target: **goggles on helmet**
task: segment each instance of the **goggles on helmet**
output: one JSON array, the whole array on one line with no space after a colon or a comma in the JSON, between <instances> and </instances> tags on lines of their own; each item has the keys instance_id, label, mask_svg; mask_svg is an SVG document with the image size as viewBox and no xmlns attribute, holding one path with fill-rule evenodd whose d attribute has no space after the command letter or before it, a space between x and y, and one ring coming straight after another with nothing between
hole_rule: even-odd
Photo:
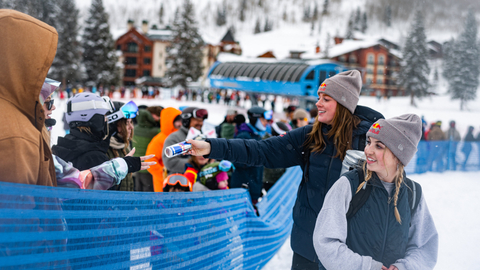
<instances>
[{"instance_id":1,"label":"goggles on helmet","mask_svg":"<svg viewBox=\"0 0 480 270\"><path fill-rule=\"evenodd\" d=\"M221 171L227 172L231 170L231 168L234 172L235 168L235 167L230 161L226 160L222 160L218 166Z\"/></svg>"},{"instance_id":2,"label":"goggles on helmet","mask_svg":"<svg viewBox=\"0 0 480 270\"><path fill-rule=\"evenodd\" d=\"M192 117L202 119L204 120L208 118L208 111L205 109L196 109L191 113L180 114L183 119L188 119Z\"/></svg>"},{"instance_id":3,"label":"goggles on helmet","mask_svg":"<svg viewBox=\"0 0 480 270\"><path fill-rule=\"evenodd\" d=\"M166 178L165 179L163 185L164 189L167 185L176 186L174 185L178 184L183 187L188 187L191 192L192 190L192 186L190 182L188 180L183 174L177 174L179 173L170 175Z\"/></svg>"},{"instance_id":4,"label":"goggles on helmet","mask_svg":"<svg viewBox=\"0 0 480 270\"><path fill-rule=\"evenodd\" d=\"M138 107L133 101L129 101L129 102L125 104L116 112L107 116L108 122L109 124L123 118L128 119L135 118L138 112Z\"/></svg>"},{"instance_id":5,"label":"goggles on helmet","mask_svg":"<svg viewBox=\"0 0 480 270\"><path fill-rule=\"evenodd\" d=\"M268 110L270 111L265 111L264 114L264 118L267 120L272 120L273 114L273 110Z\"/></svg>"}]
</instances>

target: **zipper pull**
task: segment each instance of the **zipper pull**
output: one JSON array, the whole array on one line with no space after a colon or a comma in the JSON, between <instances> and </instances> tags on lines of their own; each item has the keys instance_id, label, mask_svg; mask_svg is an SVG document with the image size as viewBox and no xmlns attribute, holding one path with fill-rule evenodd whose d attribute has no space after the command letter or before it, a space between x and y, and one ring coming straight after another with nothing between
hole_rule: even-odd
<instances>
[{"instance_id":1,"label":"zipper pull","mask_svg":"<svg viewBox=\"0 0 480 270\"><path fill-rule=\"evenodd\" d=\"M390 196L388 199L388 204L390 204L391 200L393 197Z\"/></svg>"}]
</instances>

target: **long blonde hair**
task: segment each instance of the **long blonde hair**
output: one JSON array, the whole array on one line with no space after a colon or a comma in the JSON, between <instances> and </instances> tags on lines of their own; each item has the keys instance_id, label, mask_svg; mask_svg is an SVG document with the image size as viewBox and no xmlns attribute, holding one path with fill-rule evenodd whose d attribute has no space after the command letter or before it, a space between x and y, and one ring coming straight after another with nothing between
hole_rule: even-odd
<instances>
[{"instance_id":1,"label":"long blonde hair","mask_svg":"<svg viewBox=\"0 0 480 270\"><path fill-rule=\"evenodd\" d=\"M400 162L398 161L397 165L397 169L395 173L394 179L395 187L395 191L393 199L394 199L394 214L397 221L401 224L401 217L397 208L398 197L401 185L403 183L404 169L404 165ZM357 189L356 192L357 193L363 188L372 177L373 176L373 172L367 169L367 163L365 162L364 161L363 168L365 178L360 184ZM383 159L385 155L385 151L383 157ZM387 171L387 176L388 174L388 169ZM362 180L361 178L360 181Z\"/></svg>"},{"instance_id":2,"label":"long blonde hair","mask_svg":"<svg viewBox=\"0 0 480 270\"><path fill-rule=\"evenodd\" d=\"M342 105L338 103L337 104L336 110L331 124L332 128L327 134L327 139L333 137L334 145L336 146L337 152L335 158L339 157L343 160L346 154L346 151L352 148L352 139L353 129L357 127L360 124L361 120ZM326 143L324 140L322 132L322 126L326 124L316 121L314 122L312 131L309 133L304 145L311 148L313 152L321 153L326 147Z\"/></svg>"}]
</instances>

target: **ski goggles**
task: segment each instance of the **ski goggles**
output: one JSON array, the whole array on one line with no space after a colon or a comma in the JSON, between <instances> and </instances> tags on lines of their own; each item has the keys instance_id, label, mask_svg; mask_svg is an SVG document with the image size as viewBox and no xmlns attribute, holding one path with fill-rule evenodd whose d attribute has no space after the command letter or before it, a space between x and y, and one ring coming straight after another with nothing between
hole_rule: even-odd
<instances>
[{"instance_id":1,"label":"ski goggles","mask_svg":"<svg viewBox=\"0 0 480 270\"><path fill-rule=\"evenodd\" d=\"M192 117L202 119L204 120L208 118L208 111L205 109L196 109L191 113L187 113L181 114L181 117L184 119L188 119Z\"/></svg>"},{"instance_id":2,"label":"ski goggles","mask_svg":"<svg viewBox=\"0 0 480 270\"><path fill-rule=\"evenodd\" d=\"M172 174L165 178L163 186L164 188L168 185L174 186L178 184L183 187L188 187L191 192L192 188L191 184L186 177L182 174Z\"/></svg>"},{"instance_id":3,"label":"ski goggles","mask_svg":"<svg viewBox=\"0 0 480 270\"><path fill-rule=\"evenodd\" d=\"M107 121L109 124L123 118L128 119L135 118L137 115L138 111L138 107L133 101L129 101L129 102L125 104L116 112L107 116Z\"/></svg>"},{"instance_id":4,"label":"ski goggles","mask_svg":"<svg viewBox=\"0 0 480 270\"><path fill-rule=\"evenodd\" d=\"M273 110L268 110L270 111L265 111L264 114L264 118L267 120L272 120L273 114Z\"/></svg>"},{"instance_id":5,"label":"ski goggles","mask_svg":"<svg viewBox=\"0 0 480 270\"><path fill-rule=\"evenodd\" d=\"M47 78L46 78L42 86L40 93L40 103L43 105L45 101L54 91L58 89L61 83L57 81Z\"/></svg>"},{"instance_id":6,"label":"ski goggles","mask_svg":"<svg viewBox=\"0 0 480 270\"><path fill-rule=\"evenodd\" d=\"M43 103L47 105L47 109L50 110L52 109L54 103L54 99L50 99L50 101L46 101Z\"/></svg>"},{"instance_id":7,"label":"ski goggles","mask_svg":"<svg viewBox=\"0 0 480 270\"><path fill-rule=\"evenodd\" d=\"M231 170L233 170L234 172L235 168L234 166L230 161L226 160L222 160L218 166L221 171L227 172Z\"/></svg>"}]
</instances>

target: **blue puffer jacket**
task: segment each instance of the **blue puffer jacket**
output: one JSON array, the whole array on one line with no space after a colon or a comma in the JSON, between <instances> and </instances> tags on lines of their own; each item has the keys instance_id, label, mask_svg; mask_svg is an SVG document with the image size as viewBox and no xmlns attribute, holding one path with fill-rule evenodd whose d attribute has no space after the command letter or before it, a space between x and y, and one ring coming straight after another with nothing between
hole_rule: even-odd
<instances>
[{"instance_id":1,"label":"blue puffer jacket","mask_svg":"<svg viewBox=\"0 0 480 270\"><path fill-rule=\"evenodd\" d=\"M291 245L294 252L311 261L319 262L313 246L313 233L317 216L321 209L327 192L340 176L342 160L334 157L337 151L332 140L323 135L327 145L323 153L311 153L309 157L308 180L303 179L299 187L296 201L293 211L293 217L294 223L291 238ZM211 144L210 158L227 160L238 163L243 163L249 166L255 166L262 165L268 168L285 168L300 165L305 175L305 168L306 164L304 157L307 148L303 146L308 134L312 129L312 125L293 130L282 136L272 137L264 141L234 139L230 140L220 139L207 139ZM377 119L384 118L381 114L367 107L357 106L355 113L362 121L358 127L353 131L353 149L363 150L365 135L369 128ZM323 134L327 133L329 127L325 126L322 130Z\"/></svg>"},{"instance_id":2,"label":"blue puffer jacket","mask_svg":"<svg viewBox=\"0 0 480 270\"><path fill-rule=\"evenodd\" d=\"M366 183L373 186L372 190L366 202L358 211L355 215L348 220L348 232L346 242L347 246L353 251L363 256L370 256L376 261L381 262L386 266L390 266L399 259L404 258L408 241L411 216L410 211L408 189L406 184L401 185L398 197L397 206L402 222L401 225L396 219L394 213L394 204L387 191L374 172L372 178ZM358 175L355 171L351 171L343 175L347 177L353 186L358 186L359 182ZM352 192L357 189L352 187ZM394 189L391 196L395 193Z\"/></svg>"}]
</instances>

